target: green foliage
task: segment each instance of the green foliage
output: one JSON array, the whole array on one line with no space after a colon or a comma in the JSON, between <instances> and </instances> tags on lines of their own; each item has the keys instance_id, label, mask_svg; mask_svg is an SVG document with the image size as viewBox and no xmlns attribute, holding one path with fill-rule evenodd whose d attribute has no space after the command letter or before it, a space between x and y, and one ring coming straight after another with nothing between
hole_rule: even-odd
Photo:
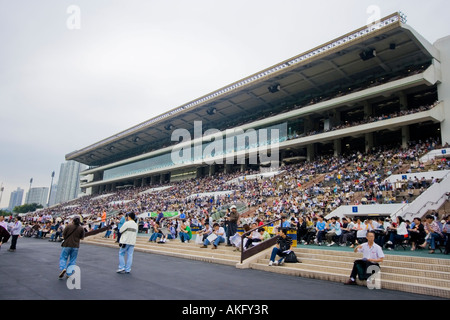
<instances>
[{"instance_id":1,"label":"green foliage","mask_svg":"<svg viewBox=\"0 0 450 320\"><path fill-rule=\"evenodd\" d=\"M16 213L24 213L33 212L37 210L38 209L43 208L43 206L39 204L35 203L31 203L33 204L26 204L19 206L14 207L13 212Z\"/></svg>"},{"instance_id":2,"label":"green foliage","mask_svg":"<svg viewBox=\"0 0 450 320\"><path fill-rule=\"evenodd\" d=\"M11 215L11 213L7 211L3 210L0 210L0 216L7 216Z\"/></svg>"}]
</instances>

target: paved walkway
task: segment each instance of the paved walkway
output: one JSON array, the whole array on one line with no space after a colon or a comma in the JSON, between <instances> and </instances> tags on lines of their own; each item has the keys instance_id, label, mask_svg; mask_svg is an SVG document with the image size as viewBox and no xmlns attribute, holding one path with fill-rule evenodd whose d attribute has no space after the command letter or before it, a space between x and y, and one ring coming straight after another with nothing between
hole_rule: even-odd
<instances>
[{"instance_id":1,"label":"paved walkway","mask_svg":"<svg viewBox=\"0 0 450 320\"><path fill-rule=\"evenodd\" d=\"M118 265L118 250L94 245L82 244L77 263L81 271L81 290L69 290L65 280L58 280L58 261L61 248L60 244L32 238L19 238L16 253L7 252L9 245L5 244L0 251L0 300L133 300L183 300L192 301L235 300L333 300L442 300L437 298L402 292L383 290L373 290L360 286L348 286L338 283L290 276L254 270L241 270L234 267L158 255L135 252L132 272L128 275L115 273Z\"/></svg>"}]
</instances>

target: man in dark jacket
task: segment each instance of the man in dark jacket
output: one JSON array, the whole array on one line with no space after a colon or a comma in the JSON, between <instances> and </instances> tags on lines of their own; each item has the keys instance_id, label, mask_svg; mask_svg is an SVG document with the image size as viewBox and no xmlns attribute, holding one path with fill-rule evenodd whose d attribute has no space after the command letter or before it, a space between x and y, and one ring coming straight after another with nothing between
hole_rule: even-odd
<instances>
[{"instance_id":1,"label":"man in dark jacket","mask_svg":"<svg viewBox=\"0 0 450 320\"><path fill-rule=\"evenodd\" d=\"M235 205L230 206L231 211L229 217L226 218L227 220L226 236L227 240L227 246L232 246L229 239L236 234L240 216Z\"/></svg>"},{"instance_id":2,"label":"man in dark jacket","mask_svg":"<svg viewBox=\"0 0 450 320\"><path fill-rule=\"evenodd\" d=\"M85 232L83 227L81 225L79 217L75 217L72 223L66 226L63 231L63 237L64 241L61 245L62 249L59 261L59 266L60 270L59 279L63 279L63 278L67 271L67 269L71 270L70 267L75 266L79 248L80 240L84 239ZM71 274L67 274L68 278Z\"/></svg>"},{"instance_id":3,"label":"man in dark jacket","mask_svg":"<svg viewBox=\"0 0 450 320\"><path fill-rule=\"evenodd\" d=\"M278 238L276 247L273 248L271 256L269 263L269 266L276 265L283 265L284 262L289 252L292 251L292 245L293 243L291 237L287 236L287 232L288 232L286 228L282 228L279 232L279 238ZM281 257L279 261L275 261L275 259L277 255Z\"/></svg>"}]
</instances>

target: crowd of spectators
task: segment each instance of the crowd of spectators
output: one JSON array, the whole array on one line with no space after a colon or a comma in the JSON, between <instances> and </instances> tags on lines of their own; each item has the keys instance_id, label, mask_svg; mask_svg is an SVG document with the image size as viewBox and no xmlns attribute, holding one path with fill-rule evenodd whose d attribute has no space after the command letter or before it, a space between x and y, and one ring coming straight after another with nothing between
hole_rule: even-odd
<instances>
[{"instance_id":1,"label":"crowd of spectators","mask_svg":"<svg viewBox=\"0 0 450 320\"><path fill-rule=\"evenodd\" d=\"M112 192L81 197L75 200L28 214L23 217L23 235L47 239L51 241L59 240L64 226L75 216L80 216L87 232L106 226L110 229L108 236L115 236L114 231L119 223L117 217L119 213L134 212L138 218L140 232L152 233L156 219L145 213L160 211L177 213L175 218L166 220L166 236L179 237L181 222L191 226L202 227L207 220L211 226L216 222L221 223L228 207L241 203L245 205L247 211L242 216L240 224L250 224L256 220L266 222L282 216L292 217L297 224L301 218L310 228L320 217L330 213L341 205L347 205L381 203L396 203L409 201L411 196L403 196L412 189L412 197L421 192L437 180L429 181L409 180L396 183L387 182L386 178L395 173L420 172L427 171L432 167L439 170L450 169L450 161L434 160L426 164L420 162L420 157L439 146L439 141L429 139L425 141L411 142L406 150L400 147L374 149L366 153L355 152L349 155L320 157L313 161L281 166L279 174L270 177L257 179L235 179L244 175L250 175L259 173L250 170L246 172L222 173L198 179L169 183L166 189L149 192L150 188L163 187L160 185L126 188ZM223 192L223 194L213 196L201 194L210 192ZM308 244L310 235L305 234L302 239ZM327 238L321 232L317 241Z\"/></svg>"}]
</instances>

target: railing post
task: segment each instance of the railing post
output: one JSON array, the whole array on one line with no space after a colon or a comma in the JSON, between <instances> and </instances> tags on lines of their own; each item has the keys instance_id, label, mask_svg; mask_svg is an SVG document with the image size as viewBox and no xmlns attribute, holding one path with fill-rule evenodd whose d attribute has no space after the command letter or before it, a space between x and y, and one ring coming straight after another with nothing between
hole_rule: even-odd
<instances>
[{"instance_id":1,"label":"railing post","mask_svg":"<svg viewBox=\"0 0 450 320\"><path fill-rule=\"evenodd\" d=\"M245 236L262 227L265 227L276 222L281 220L281 218L279 218L274 220L257 227L257 228L248 231L243 233L241 236L241 244L240 242L241 256L240 263L242 264L244 260L266 249L274 244L279 236L277 235L274 236L269 239L258 244L258 245L248 249L244 251L244 246L243 244Z\"/></svg>"}]
</instances>

